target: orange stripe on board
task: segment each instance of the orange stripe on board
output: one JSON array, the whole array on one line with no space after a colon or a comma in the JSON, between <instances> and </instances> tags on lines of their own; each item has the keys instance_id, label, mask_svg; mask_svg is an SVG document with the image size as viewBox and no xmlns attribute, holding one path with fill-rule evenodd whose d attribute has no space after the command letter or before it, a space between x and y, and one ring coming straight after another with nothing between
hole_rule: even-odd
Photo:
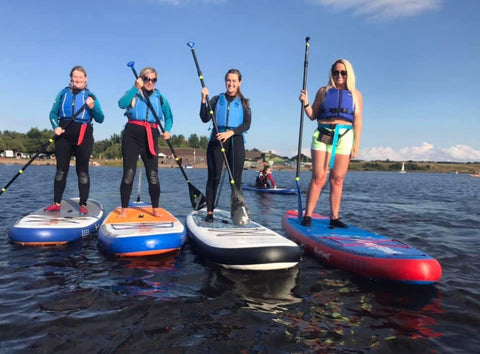
<instances>
[{"instance_id":1,"label":"orange stripe on board","mask_svg":"<svg viewBox=\"0 0 480 354\"><path fill-rule=\"evenodd\" d=\"M146 207L132 207L128 208L127 213L127 217L123 218L120 218L121 208L117 208L111 213L110 213L105 222L107 224L130 223L147 222L177 222L178 220L163 208L159 208L160 214L158 217L153 215L153 208L150 206Z\"/></svg>"},{"instance_id":2,"label":"orange stripe on board","mask_svg":"<svg viewBox=\"0 0 480 354\"><path fill-rule=\"evenodd\" d=\"M67 241L48 242L23 242L13 241L13 243L24 246L51 246L64 245L68 243Z\"/></svg>"},{"instance_id":3,"label":"orange stripe on board","mask_svg":"<svg viewBox=\"0 0 480 354\"><path fill-rule=\"evenodd\" d=\"M171 249L154 250L148 251L137 252L114 254L117 256L144 256L157 255L175 251L179 250L181 248L173 248Z\"/></svg>"}]
</instances>

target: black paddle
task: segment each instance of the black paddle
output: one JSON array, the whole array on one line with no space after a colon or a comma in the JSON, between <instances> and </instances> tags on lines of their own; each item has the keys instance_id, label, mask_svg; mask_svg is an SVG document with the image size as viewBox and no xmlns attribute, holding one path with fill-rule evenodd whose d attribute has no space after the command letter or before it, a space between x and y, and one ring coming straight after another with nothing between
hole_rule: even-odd
<instances>
[{"instance_id":1,"label":"black paddle","mask_svg":"<svg viewBox=\"0 0 480 354\"><path fill-rule=\"evenodd\" d=\"M56 134L40 147L40 148L31 158L14 176L0 191L0 195L3 194L6 190L25 170L39 155L45 151L48 146L58 138ZM74 120L87 106L85 102L80 108L69 120L62 129L66 129ZM89 96L94 99L94 96Z\"/></svg>"},{"instance_id":2,"label":"black paddle","mask_svg":"<svg viewBox=\"0 0 480 354\"><path fill-rule=\"evenodd\" d=\"M166 141L186 181L188 186L191 204L194 210L199 210L203 208L206 204L204 195L195 187L191 183L188 178L181 164L169 139ZM165 133L164 128L148 96L144 93L142 88L142 91L146 100L148 107L153 114L158 125L163 133ZM131 69L137 80L138 79L138 75L134 67L135 63L132 61L127 64Z\"/></svg>"},{"instance_id":3,"label":"black paddle","mask_svg":"<svg viewBox=\"0 0 480 354\"><path fill-rule=\"evenodd\" d=\"M250 213L246 203L240 191L236 185L230 168L228 162L227 157L225 153L225 149L222 142L218 140L219 141L226 168L229 175L231 186L232 193L231 196L231 215L232 221L234 225L245 225L249 223L250 219ZM194 42L188 42L187 45L191 50L198 74L202 87L205 87L204 79L198 63L194 49ZM219 132L217 122L212 108L209 101L208 96L206 99L207 105L215 130L218 135Z\"/></svg>"},{"instance_id":4,"label":"black paddle","mask_svg":"<svg viewBox=\"0 0 480 354\"><path fill-rule=\"evenodd\" d=\"M304 114L304 103L301 101L300 121L299 136L297 157L296 176L296 183L298 194L298 221L301 222L303 217L303 212L301 192L300 185L300 162L302 143L303 126ZM306 89L307 79L308 60L309 48L309 43L310 37L307 36L305 39L306 43L305 48L304 71L303 76L303 84L302 86L304 91Z\"/></svg>"}]
</instances>

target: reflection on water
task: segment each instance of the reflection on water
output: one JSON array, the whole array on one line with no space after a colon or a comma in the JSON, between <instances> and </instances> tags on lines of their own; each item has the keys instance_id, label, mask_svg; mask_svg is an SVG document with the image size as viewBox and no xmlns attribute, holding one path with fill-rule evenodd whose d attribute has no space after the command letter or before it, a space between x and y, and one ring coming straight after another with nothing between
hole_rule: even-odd
<instances>
[{"instance_id":1,"label":"reflection on water","mask_svg":"<svg viewBox=\"0 0 480 354\"><path fill-rule=\"evenodd\" d=\"M245 300L246 307L253 310L275 314L281 313L287 309L286 305L294 304L303 300L292 293L292 289L296 286L296 280L298 273L298 268L294 267L287 270L262 272L245 272L225 269L225 268L220 269L222 275L232 281L234 286L234 290ZM268 281L264 280L268 277Z\"/></svg>"},{"instance_id":2,"label":"reflection on water","mask_svg":"<svg viewBox=\"0 0 480 354\"><path fill-rule=\"evenodd\" d=\"M151 297L162 300L166 300L175 299L172 289L176 285L174 280L178 255L179 255L179 250L171 253L161 255L142 257L125 257L119 258L116 270L121 272L122 269L127 270L130 275L126 277L122 277L118 279L118 284L112 287L113 291L131 296L140 296Z\"/></svg>"},{"instance_id":3,"label":"reflection on water","mask_svg":"<svg viewBox=\"0 0 480 354\"><path fill-rule=\"evenodd\" d=\"M365 281L340 270L330 268L308 255L295 267L287 271L247 272L228 270L208 263L195 253L188 240L179 252L166 255L136 258L116 258L100 253L96 235L91 235L70 245L58 247L21 247L8 242L8 229L19 218L51 202L55 166L32 166L0 198L0 243L0 352L109 352L245 353L376 352L413 353L422 352L475 353L480 351L480 305L478 283L480 268L478 227L480 220L480 185L476 179L454 174L407 174L351 171L347 176L341 213L348 223L402 240L437 258L445 271L439 283L433 286L399 286ZM281 218L285 210L297 208L298 196L243 193L254 220L282 234ZM185 182L178 169L164 169L159 172L162 186L161 204L183 221L191 209ZM91 168L91 196L103 203L107 212L118 206L122 168ZM193 183L203 191L207 177L206 170L192 169L188 174ZM295 187L295 171L276 173L275 180L280 185ZM78 193L76 173L71 169L65 193L65 197L76 197ZM328 187L318 202L316 212L329 214ZM7 181L17 170L17 166L0 166L0 180ZM219 208L229 209L230 191L227 185L220 197ZM311 174L302 172L302 191L308 187ZM244 181L254 180L256 171L244 171ZM142 196L148 196L148 183L142 183Z\"/></svg>"},{"instance_id":4,"label":"reflection on water","mask_svg":"<svg viewBox=\"0 0 480 354\"><path fill-rule=\"evenodd\" d=\"M396 285L384 283L374 284L361 279L344 279L330 278L328 273L320 271L317 275L316 283L308 289L303 289L302 293L307 292L311 295L305 299L307 305L298 307L293 311L286 311L278 321L289 328L289 334L293 340L303 343L313 352L335 351L353 347L375 349L388 347L389 342L399 337L406 337L412 339L424 339L440 337L442 333L435 329L439 326L433 316L444 312L441 308L441 299L438 291L434 286L426 287Z\"/></svg>"}]
</instances>

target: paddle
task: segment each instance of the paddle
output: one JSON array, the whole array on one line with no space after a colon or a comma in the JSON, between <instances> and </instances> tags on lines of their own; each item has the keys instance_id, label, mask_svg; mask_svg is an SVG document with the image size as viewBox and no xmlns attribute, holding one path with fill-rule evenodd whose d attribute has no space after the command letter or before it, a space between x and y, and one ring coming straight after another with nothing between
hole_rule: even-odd
<instances>
[{"instance_id":1,"label":"paddle","mask_svg":"<svg viewBox=\"0 0 480 354\"><path fill-rule=\"evenodd\" d=\"M25 170L39 155L45 151L48 146L58 138L56 134L40 147L40 148L31 158L14 176L0 191L0 195L4 193L6 190ZM85 102L80 108L68 121L62 129L66 129L74 120L87 106ZM95 96L89 96L91 97L95 100Z\"/></svg>"},{"instance_id":2,"label":"paddle","mask_svg":"<svg viewBox=\"0 0 480 354\"><path fill-rule=\"evenodd\" d=\"M302 221L303 213L302 201L300 185L300 162L302 143L303 126L304 114L304 103L301 101L300 120L299 136L297 156L296 177L296 183L298 194L298 221L300 222ZM309 51L309 43L310 37L307 36L305 39L306 43L305 48L304 69L303 78L303 83L302 87L305 91L307 82L308 57Z\"/></svg>"},{"instance_id":3,"label":"paddle","mask_svg":"<svg viewBox=\"0 0 480 354\"><path fill-rule=\"evenodd\" d=\"M225 153L225 149L222 142L218 140L220 144L221 150L225 164L230 179L232 195L231 196L231 217L234 225L246 225L250 220L250 213L246 203L240 191L236 185ZM195 42L188 42L187 45L191 50L198 74L202 87L205 87L203 76L198 63L194 48ZM219 131L216 119L214 115L214 112L210 104L208 95L206 99L208 109L216 132L218 135Z\"/></svg>"},{"instance_id":4,"label":"paddle","mask_svg":"<svg viewBox=\"0 0 480 354\"><path fill-rule=\"evenodd\" d=\"M138 186L136 203L140 203L141 201L141 196L140 198L141 190L141 184L142 174L140 169L138 177Z\"/></svg>"},{"instance_id":5,"label":"paddle","mask_svg":"<svg viewBox=\"0 0 480 354\"><path fill-rule=\"evenodd\" d=\"M173 147L169 139L166 141L186 181L188 186L191 204L194 210L199 210L203 208L206 204L204 195L195 187L191 183L188 178L180 162L180 160L177 156ZM165 133L164 128L148 96L144 93L142 88L142 93L143 93L147 103L148 107L153 114L158 125L163 133ZM137 80L138 79L138 75L134 67L135 63L132 61L127 64L131 69Z\"/></svg>"}]
</instances>

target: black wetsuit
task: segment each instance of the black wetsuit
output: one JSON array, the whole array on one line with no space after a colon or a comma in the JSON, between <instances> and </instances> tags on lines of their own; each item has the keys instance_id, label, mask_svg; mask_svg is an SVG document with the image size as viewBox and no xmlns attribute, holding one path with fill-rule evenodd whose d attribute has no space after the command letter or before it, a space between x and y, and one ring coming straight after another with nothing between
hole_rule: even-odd
<instances>
[{"instance_id":1,"label":"black wetsuit","mask_svg":"<svg viewBox=\"0 0 480 354\"><path fill-rule=\"evenodd\" d=\"M241 183L243 168L245 157L245 147L242 133L246 132L250 128L251 120L251 109L248 107L243 109L243 123L239 126L233 129L234 135L224 143L225 152L235 183L241 192ZM212 135L207 148L207 155L208 177L206 188L206 202L208 211L213 211L218 185L220 181L224 160L221 150L220 142L215 137L217 132L213 131ZM201 104L200 113L201 120L206 123L211 119L208 108L206 104ZM214 96L210 101L211 108L215 108L219 96ZM230 102L235 98L225 94L227 101ZM215 130L214 126L212 129Z\"/></svg>"}]
</instances>

